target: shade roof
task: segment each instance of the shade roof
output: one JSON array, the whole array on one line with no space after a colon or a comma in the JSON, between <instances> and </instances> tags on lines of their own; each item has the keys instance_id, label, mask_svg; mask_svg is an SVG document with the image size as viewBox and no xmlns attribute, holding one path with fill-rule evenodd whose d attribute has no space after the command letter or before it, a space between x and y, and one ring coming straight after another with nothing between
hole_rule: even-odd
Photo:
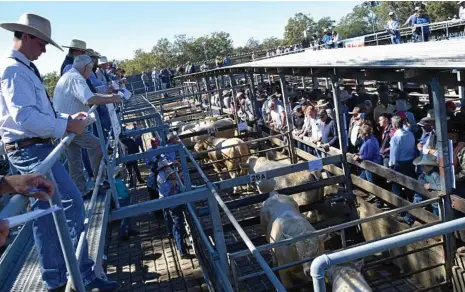
<instances>
[{"instance_id":1,"label":"shade roof","mask_svg":"<svg viewBox=\"0 0 465 292\"><path fill-rule=\"evenodd\" d=\"M315 51L308 49L304 52L275 57L211 70L183 76L187 77L203 75L212 75L219 71L222 72L229 71L233 72L237 69L250 69L259 68L264 69L268 68L272 69L283 68L308 68L312 69L323 68L348 68L361 69L380 68L403 69L419 69L423 70L432 69L465 69L465 39L459 39L457 40L450 40L420 43L408 43L397 45L392 45L372 46L353 48L345 48Z\"/></svg>"}]
</instances>

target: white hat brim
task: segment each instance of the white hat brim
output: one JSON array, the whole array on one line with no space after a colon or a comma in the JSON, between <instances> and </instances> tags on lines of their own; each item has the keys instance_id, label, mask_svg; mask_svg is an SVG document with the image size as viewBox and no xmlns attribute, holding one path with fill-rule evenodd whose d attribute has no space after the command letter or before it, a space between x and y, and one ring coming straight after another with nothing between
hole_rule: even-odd
<instances>
[{"instance_id":1,"label":"white hat brim","mask_svg":"<svg viewBox=\"0 0 465 292\"><path fill-rule=\"evenodd\" d=\"M44 34L38 30L32 27L25 25L17 23L0 23L0 27L6 30L14 32L17 31L23 32L34 36L54 46L62 51L64 50L55 42L49 37Z\"/></svg>"}]
</instances>

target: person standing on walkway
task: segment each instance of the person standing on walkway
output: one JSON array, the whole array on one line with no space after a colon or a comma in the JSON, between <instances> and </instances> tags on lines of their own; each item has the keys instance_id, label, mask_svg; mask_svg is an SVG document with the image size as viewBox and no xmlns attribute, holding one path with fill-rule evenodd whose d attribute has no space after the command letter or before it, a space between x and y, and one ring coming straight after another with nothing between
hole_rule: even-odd
<instances>
[{"instance_id":1,"label":"person standing on walkway","mask_svg":"<svg viewBox=\"0 0 465 292\"><path fill-rule=\"evenodd\" d=\"M392 44L400 44L400 37L401 39L400 30L400 25L398 20L395 16L394 12L389 12L389 19L387 24L385 28L390 35Z\"/></svg>"},{"instance_id":2,"label":"person standing on walkway","mask_svg":"<svg viewBox=\"0 0 465 292\"><path fill-rule=\"evenodd\" d=\"M92 105L102 105L121 102L121 96L114 94L105 94L93 93L88 86L86 82L92 72L93 62L90 56L85 55L81 55L74 58L73 67L64 74L59 80L54 91L54 97L55 109L62 113L71 115L80 112L87 112ZM81 154L81 149L86 149L90 159L94 179L96 179L101 159L103 154L100 146L99 139L90 132L88 127L83 134L76 137L69 145L65 151L68 161L68 170L72 179L77 186L83 196L90 194L88 191L85 178L82 170L83 166Z\"/></svg>"},{"instance_id":3,"label":"person standing on walkway","mask_svg":"<svg viewBox=\"0 0 465 292\"><path fill-rule=\"evenodd\" d=\"M37 68L32 62L38 59L46 50L46 46L50 44L60 49L59 45L51 39L51 25L49 20L34 14L22 14L17 23L0 23L1 28L14 32L13 47L2 60L0 67L0 79L1 83L0 98L0 132L10 163L21 173L30 173L35 171L54 148L52 139L60 139L68 133L83 134L86 125L84 120L87 114L82 111L71 116L55 112ZM64 291L68 278L66 266L52 214L37 219L33 223L33 229L36 248L41 267L42 278L45 282L49 291ZM76 249L79 235L84 231L84 207L82 198L78 189L61 163L57 161L51 169L59 190L68 222L71 239ZM116 291L119 287L118 283L97 278L92 269L94 262L89 258L87 244L84 240L84 247L80 263L80 269L86 289L98 289L106 291ZM50 204L44 201L38 201L32 209L48 209Z\"/></svg>"}]
</instances>

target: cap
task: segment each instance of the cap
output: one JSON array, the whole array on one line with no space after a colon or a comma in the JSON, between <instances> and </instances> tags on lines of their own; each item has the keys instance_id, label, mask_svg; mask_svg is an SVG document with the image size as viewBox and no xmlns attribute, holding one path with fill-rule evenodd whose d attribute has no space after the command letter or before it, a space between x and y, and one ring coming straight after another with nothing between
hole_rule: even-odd
<instances>
[{"instance_id":1,"label":"cap","mask_svg":"<svg viewBox=\"0 0 465 292\"><path fill-rule=\"evenodd\" d=\"M391 11L390 13L389 11L389 16L395 15L393 14L395 13Z\"/></svg>"}]
</instances>

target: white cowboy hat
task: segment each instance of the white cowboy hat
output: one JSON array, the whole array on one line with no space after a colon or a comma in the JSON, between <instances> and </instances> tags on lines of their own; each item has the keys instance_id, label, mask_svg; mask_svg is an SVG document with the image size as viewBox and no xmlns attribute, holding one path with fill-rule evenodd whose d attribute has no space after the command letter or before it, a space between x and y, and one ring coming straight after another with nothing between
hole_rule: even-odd
<instances>
[{"instance_id":1,"label":"white cowboy hat","mask_svg":"<svg viewBox=\"0 0 465 292\"><path fill-rule=\"evenodd\" d=\"M63 46L61 47L75 49L77 50L86 51L86 42L80 40L74 39L72 39L70 45L68 46Z\"/></svg>"},{"instance_id":2,"label":"white cowboy hat","mask_svg":"<svg viewBox=\"0 0 465 292\"><path fill-rule=\"evenodd\" d=\"M438 166L438 162L436 157L435 156L430 154L426 154L416 158L413 162L414 165L425 165L434 166Z\"/></svg>"},{"instance_id":3,"label":"white cowboy hat","mask_svg":"<svg viewBox=\"0 0 465 292\"><path fill-rule=\"evenodd\" d=\"M315 106L315 107L319 108L317 107L323 107L329 104L329 102L324 101L326 100L321 99L319 100L318 100Z\"/></svg>"},{"instance_id":4,"label":"white cowboy hat","mask_svg":"<svg viewBox=\"0 0 465 292\"><path fill-rule=\"evenodd\" d=\"M51 25L49 20L42 17L38 15L26 13L21 15L17 23L0 23L0 27L13 32L17 31L29 34L38 38L50 44L63 51L63 50L57 43L52 40L51 35Z\"/></svg>"},{"instance_id":5,"label":"white cowboy hat","mask_svg":"<svg viewBox=\"0 0 465 292\"><path fill-rule=\"evenodd\" d=\"M395 106L397 111L408 111L411 107L406 101L405 99L398 99L397 101L396 99L396 104Z\"/></svg>"},{"instance_id":6,"label":"white cowboy hat","mask_svg":"<svg viewBox=\"0 0 465 292\"><path fill-rule=\"evenodd\" d=\"M109 63L109 62L106 56L100 56L98 63L98 65L100 65L104 64Z\"/></svg>"}]
</instances>

